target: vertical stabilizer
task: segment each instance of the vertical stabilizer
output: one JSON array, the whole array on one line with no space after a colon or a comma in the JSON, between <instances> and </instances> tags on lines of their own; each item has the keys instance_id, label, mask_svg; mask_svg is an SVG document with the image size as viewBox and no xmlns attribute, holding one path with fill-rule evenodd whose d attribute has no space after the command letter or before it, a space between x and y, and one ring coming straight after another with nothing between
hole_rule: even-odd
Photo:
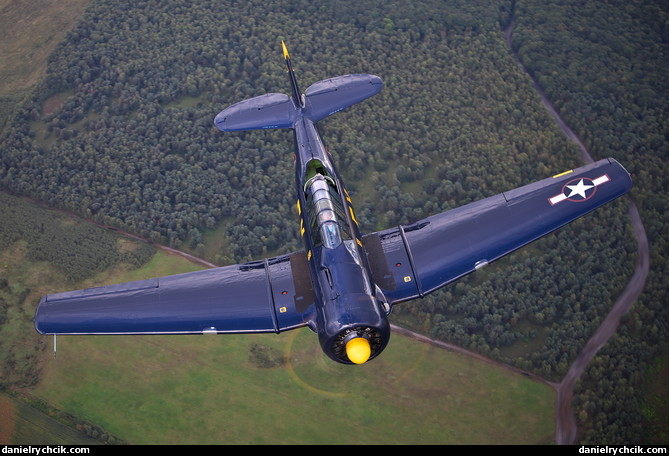
<instances>
[{"instance_id":1,"label":"vertical stabilizer","mask_svg":"<svg viewBox=\"0 0 669 456\"><path fill-rule=\"evenodd\" d=\"M293 92L293 96L292 97L296 107L304 107L304 101L297 82L292 65L289 52L283 40L281 41L282 45L283 53L289 75L290 80Z\"/></svg>"}]
</instances>

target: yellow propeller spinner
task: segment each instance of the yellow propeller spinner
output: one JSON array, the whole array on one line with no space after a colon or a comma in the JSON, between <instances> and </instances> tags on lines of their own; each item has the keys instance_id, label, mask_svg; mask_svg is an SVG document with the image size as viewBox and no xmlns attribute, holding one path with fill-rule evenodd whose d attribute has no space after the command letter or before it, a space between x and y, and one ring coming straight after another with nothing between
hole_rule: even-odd
<instances>
[{"instance_id":1,"label":"yellow propeller spinner","mask_svg":"<svg viewBox=\"0 0 669 456\"><path fill-rule=\"evenodd\" d=\"M346 344L346 353L350 361L356 364L362 364L366 362L369 358L371 354L371 348L368 340L362 337L356 337L349 340Z\"/></svg>"}]
</instances>

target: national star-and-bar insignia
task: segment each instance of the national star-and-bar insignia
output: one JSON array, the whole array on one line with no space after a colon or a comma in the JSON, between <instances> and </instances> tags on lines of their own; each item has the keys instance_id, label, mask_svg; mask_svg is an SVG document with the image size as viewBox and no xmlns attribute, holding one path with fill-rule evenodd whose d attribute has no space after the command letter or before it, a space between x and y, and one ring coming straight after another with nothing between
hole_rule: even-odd
<instances>
[{"instance_id":1,"label":"national star-and-bar insignia","mask_svg":"<svg viewBox=\"0 0 669 456\"><path fill-rule=\"evenodd\" d=\"M603 175L594 179L586 177L577 178L571 180L564 185L561 193L548 199L551 205L554 205L566 200L574 202L582 202L591 198L596 192L597 187L611 180L608 175Z\"/></svg>"}]
</instances>

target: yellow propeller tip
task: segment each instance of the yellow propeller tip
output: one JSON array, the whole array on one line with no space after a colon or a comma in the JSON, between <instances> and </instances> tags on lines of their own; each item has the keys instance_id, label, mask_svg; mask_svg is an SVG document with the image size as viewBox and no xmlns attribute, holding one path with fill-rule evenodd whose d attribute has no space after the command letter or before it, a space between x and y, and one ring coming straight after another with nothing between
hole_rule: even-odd
<instances>
[{"instance_id":1,"label":"yellow propeller tip","mask_svg":"<svg viewBox=\"0 0 669 456\"><path fill-rule=\"evenodd\" d=\"M362 337L356 337L346 342L346 352L349 360L355 364L362 364L366 362L369 358L371 354L371 348L368 340Z\"/></svg>"}]
</instances>

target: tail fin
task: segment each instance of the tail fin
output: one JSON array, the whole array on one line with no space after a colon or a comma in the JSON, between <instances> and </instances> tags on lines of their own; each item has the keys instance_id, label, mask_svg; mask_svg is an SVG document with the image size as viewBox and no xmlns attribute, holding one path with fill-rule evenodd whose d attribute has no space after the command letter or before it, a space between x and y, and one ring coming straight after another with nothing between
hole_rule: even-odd
<instances>
[{"instance_id":1,"label":"tail fin","mask_svg":"<svg viewBox=\"0 0 669 456\"><path fill-rule=\"evenodd\" d=\"M287 68L291 84L293 93L293 99L295 106L300 107L304 107L304 101L298 85L297 80L295 76L290 57L288 50L283 40L281 42L285 61Z\"/></svg>"},{"instance_id":2,"label":"tail fin","mask_svg":"<svg viewBox=\"0 0 669 456\"><path fill-rule=\"evenodd\" d=\"M382 89L382 80L377 76L366 74L353 74L341 76L320 81L311 85L304 94L300 92L286 45L282 40L283 52L291 83L293 94L292 98L284 94L272 93L245 100L226 108L217 115L214 121L215 125L222 131L233 131L259 129L291 128L297 120L303 117L309 119L315 123L324 118L376 94Z\"/></svg>"}]
</instances>

